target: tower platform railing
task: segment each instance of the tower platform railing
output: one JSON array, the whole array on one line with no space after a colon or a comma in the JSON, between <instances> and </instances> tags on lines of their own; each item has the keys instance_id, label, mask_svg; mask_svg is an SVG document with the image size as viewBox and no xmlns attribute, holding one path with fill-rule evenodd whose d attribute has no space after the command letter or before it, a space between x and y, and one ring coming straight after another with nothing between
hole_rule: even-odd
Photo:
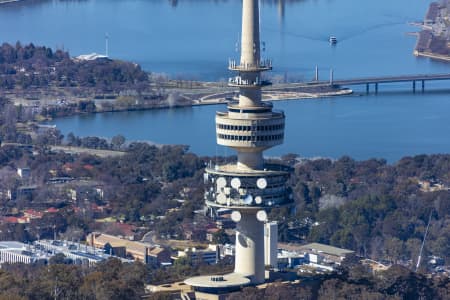
<instances>
[{"instance_id":1,"label":"tower platform railing","mask_svg":"<svg viewBox=\"0 0 450 300\"><path fill-rule=\"evenodd\" d=\"M230 59L228 69L232 71L246 72L244 71L252 72L267 71L272 70L272 61L269 59L262 60L254 64L247 63L243 64L232 59Z\"/></svg>"}]
</instances>

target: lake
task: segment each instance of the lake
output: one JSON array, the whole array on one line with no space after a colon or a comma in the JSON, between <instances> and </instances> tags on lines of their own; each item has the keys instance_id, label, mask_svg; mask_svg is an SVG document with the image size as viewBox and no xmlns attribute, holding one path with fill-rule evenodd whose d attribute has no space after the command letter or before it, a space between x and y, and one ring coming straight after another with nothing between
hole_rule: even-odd
<instances>
[{"instance_id":1,"label":"lake","mask_svg":"<svg viewBox=\"0 0 450 300\"><path fill-rule=\"evenodd\" d=\"M224 80L231 75L226 69L228 57L237 57L236 43L239 39L241 12L241 0L183 0L117 0L51 1L42 0L10 4L0 6L0 35L3 42L15 43L17 40L66 49L73 55L105 52L105 35L109 35L109 55L113 58L128 60L141 64L146 71L165 73L174 78L206 80ZM417 38L406 33L418 30L407 23L422 20L431 1L385 0L376 1L332 0L261 0L261 35L267 46L263 56L273 58L274 70L270 76L292 80L311 80L314 74L314 67L318 64L321 78L326 79L332 67L336 78L367 76L450 72L450 64L413 57L412 52ZM336 158L346 154L358 159L377 157L393 162L404 156L422 153L448 153L450 149L449 129L450 85L448 81L427 84L427 92L412 94L410 84L380 85L380 94L365 95L363 89L357 89L355 96L314 100L276 102L275 107L285 110L287 117L285 143L265 153L276 156L291 152L309 157L324 156ZM214 145L214 111L226 108L216 106L79 116L55 120L56 125L66 134L71 131L78 135L96 135L106 137L122 134L129 140L150 140L157 143L188 144L195 153L213 155L229 155L234 151ZM336 47L329 46L328 38L331 34L339 38Z\"/></svg>"}]
</instances>

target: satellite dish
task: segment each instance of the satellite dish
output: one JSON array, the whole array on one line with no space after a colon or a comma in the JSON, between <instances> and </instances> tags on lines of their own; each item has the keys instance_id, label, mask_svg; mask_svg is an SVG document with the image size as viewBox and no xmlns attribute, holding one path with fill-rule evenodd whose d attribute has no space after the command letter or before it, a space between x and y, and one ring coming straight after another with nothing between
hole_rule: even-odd
<instances>
[{"instance_id":1,"label":"satellite dish","mask_svg":"<svg viewBox=\"0 0 450 300\"><path fill-rule=\"evenodd\" d=\"M231 217L232 221L236 222L236 223L240 221L241 219L241 213L238 211L234 211L231 213Z\"/></svg>"},{"instance_id":2,"label":"satellite dish","mask_svg":"<svg viewBox=\"0 0 450 300\"><path fill-rule=\"evenodd\" d=\"M221 193L219 193L216 197L216 201L220 204L225 204L227 202L227 198L225 194Z\"/></svg>"},{"instance_id":3,"label":"satellite dish","mask_svg":"<svg viewBox=\"0 0 450 300\"><path fill-rule=\"evenodd\" d=\"M253 197L250 195L245 195L243 200L244 204L248 205L252 204L253 201Z\"/></svg>"},{"instance_id":4,"label":"satellite dish","mask_svg":"<svg viewBox=\"0 0 450 300\"><path fill-rule=\"evenodd\" d=\"M266 211L262 210L261 210L257 212L256 217L258 221L262 222L266 222L268 218L267 219L267 215Z\"/></svg>"},{"instance_id":5,"label":"satellite dish","mask_svg":"<svg viewBox=\"0 0 450 300\"><path fill-rule=\"evenodd\" d=\"M238 188L240 189L238 191L241 196L247 195L246 194L246 190L242 188Z\"/></svg>"},{"instance_id":6,"label":"satellite dish","mask_svg":"<svg viewBox=\"0 0 450 300\"><path fill-rule=\"evenodd\" d=\"M272 200L271 202L270 200L268 203L269 206L272 206L273 204Z\"/></svg>"},{"instance_id":7,"label":"satellite dish","mask_svg":"<svg viewBox=\"0 0 450 300\"><path fill-rule=\"evenodd\" d=\"M267 186L267 180L264 178L259 178L256 183L258 188L261 189L265 189Z\"/></svg>"},{"instance_id":8,"label":"satellite dish","mask_svg":"<svg viewBox=\"0 0 450 300\"><path fill-rule=\"evenodd\" d=\"M233 187L235 189L239 189L241 185L241 182L239 178L233 178L231 181L231 187Z\"/></svg>"},{"instance_id":9,"label":"satellite dish","mask_svg":"<svg viewBox=\"0 0 450 300\"><path fill-rule=\"evenodd\" d=\"M225 187L226 185L226 179L223 177L219 177L216 182L217 188L220 189Z\"/></svg>"},{"instance_id":10,"label":"satellite dish","mask_svg":"<svg viewBox=\"0 0 450 300\"><path fill-rule=\"evenodd\" d=\"M262 204L262 197L260 196L256 196L255 199L255 203L259 205Z\"/></svg>"},{"instance_id":11,"label":"satellite dish","mask_svg":"<svg viewBox=\"0 0 450 300\"><path fill-rule=\"evenodd\" d=\"M224 190L225 195L230 195L231 191L232 190L228 187L225 187Z\"/></svg>"}]
</instances>

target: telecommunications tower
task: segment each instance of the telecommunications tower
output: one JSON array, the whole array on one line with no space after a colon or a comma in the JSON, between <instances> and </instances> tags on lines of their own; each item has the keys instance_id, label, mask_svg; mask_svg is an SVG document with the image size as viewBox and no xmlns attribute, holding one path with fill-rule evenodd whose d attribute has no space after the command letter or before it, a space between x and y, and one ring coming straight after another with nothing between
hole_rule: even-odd
<instances>
[{"instance_id":1,"label":"telecommunications tower","mask_svg":"<svg viewBox=\"0 0 450 300\"><path fill-rule=\"evenodd\" d=\"M206 184L205 201L206 205L214 209L227 208L232 210L232 219L237 223L236 236L236 252L234 273L223 276L206 276L190 278L185 282L193 287L206 289L231 287L233 285L258 284L265 281L264 242L264 224L267 220L267 211L275 207L290 205L293 201L291 192L286 183L290 174L290 170L280 165L265 164L262 151L283 143L284 136L285 116L282 111L274 111L272 103L262 102L261 88L268 83L261 79L261 73L272 69L271 60L262 60L260 55L259 8L259 0L243 0L241 46L240 62L229 60L229 70L236 72L236 76L229 79L229 85L239 89L239 100L228 104L227 112L216 112L216 136L218 144L237 150L237 163L222 165L211 165L206 168L204 179Z\"/></svg>"}]
</instances>

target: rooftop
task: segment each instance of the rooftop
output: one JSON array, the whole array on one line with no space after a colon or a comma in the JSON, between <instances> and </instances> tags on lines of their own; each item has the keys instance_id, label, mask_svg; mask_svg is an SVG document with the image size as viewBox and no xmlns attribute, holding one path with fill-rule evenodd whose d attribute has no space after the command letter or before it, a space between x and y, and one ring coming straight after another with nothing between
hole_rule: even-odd
<instances>
[{"instance_id":1,"label":"rooftop","mask_svg":"<svg viewBox=\"0 0 450 300\"><path fill-rule=\"evenodd\" d=\"M323 244L317 243L312 243L300 246L300 249L321 253L337 256L344 256L348 254L352 254L355 252L354 251Z\"/></svg>"}]
</instances>

